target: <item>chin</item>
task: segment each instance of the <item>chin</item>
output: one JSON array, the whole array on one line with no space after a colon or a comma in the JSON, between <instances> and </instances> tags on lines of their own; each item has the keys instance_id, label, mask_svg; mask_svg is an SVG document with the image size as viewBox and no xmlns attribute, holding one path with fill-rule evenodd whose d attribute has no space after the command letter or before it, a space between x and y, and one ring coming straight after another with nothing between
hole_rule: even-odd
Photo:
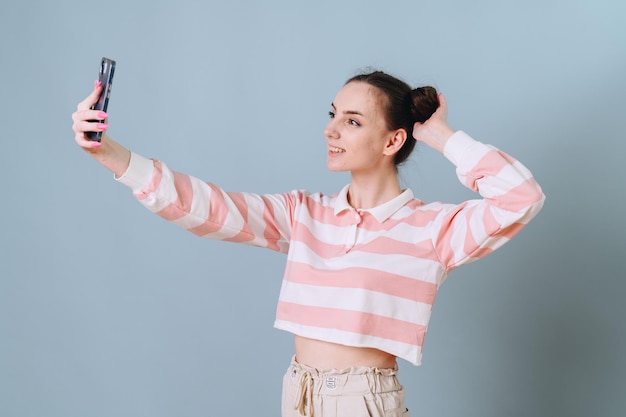
<instances>
[{"instance_id":1,"label":"chin","mask_svg":"<svg viewBox=\"0 0 626 417\"><path fill-rule=\"evenodd\" d=\"M347 169L340 167L334 166L330 164L327 164L327 169L332 172L344 172L348 171Z\"/></svg>"}]
</instances>

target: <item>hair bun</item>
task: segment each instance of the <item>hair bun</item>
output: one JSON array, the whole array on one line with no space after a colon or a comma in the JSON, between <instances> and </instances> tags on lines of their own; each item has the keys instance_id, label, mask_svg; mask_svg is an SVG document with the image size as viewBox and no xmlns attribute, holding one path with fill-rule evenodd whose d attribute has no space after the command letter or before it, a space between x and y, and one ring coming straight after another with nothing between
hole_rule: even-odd
<instances>
[{"instance_id":1,"label":"hair bun","mask_svg":"<svg viewBox=\"0 0 626 417\"><path fill-rule=\"evenodd\" d=\"M411 112L414 120L417 122L423 123L430 118L439 106L438 94L435 88L430 86L424 86L411 90Z\"/></svg>"}]
</instances>

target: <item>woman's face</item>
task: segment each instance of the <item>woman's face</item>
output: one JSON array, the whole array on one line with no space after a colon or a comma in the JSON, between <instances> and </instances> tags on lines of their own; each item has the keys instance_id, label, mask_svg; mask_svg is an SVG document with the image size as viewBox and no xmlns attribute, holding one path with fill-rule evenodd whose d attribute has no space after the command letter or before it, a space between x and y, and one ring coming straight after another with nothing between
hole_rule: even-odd
<instances>
[{"instance_id":1,"label":"woman's face","mask_svg":"<svg viewBox=\"0 0 626 417\"><path fill-rule=\"evenodd\" d=\"M386 145L393 134L387 129L383 111L380 101L373 87L364 82L350 82L338 92L331 106L330 120L324 131L327 141L327 165L330 171L350 171L354 173L373 173L383 167L387 168L390 163L393 167L393 155L387 155Z\"/></svg>"}]
</instances>

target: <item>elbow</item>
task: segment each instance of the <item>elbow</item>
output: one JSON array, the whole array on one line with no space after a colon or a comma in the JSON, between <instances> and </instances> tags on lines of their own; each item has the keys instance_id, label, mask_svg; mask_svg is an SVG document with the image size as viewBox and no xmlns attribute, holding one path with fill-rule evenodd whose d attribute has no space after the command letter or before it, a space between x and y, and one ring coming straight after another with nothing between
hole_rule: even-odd
<instances>
[{"instance_id":1,"label":"elbow","mask_svg":"<svg viewBox=\"0 0 626 417\"><path fill-rule=\"evenodd\" d=\"M543 207L545 203L546 197L541 188L537 183L534 192L529 194L527 200L528 204L524 218L526 223L533 218L540 212Z\"/></svg>"}]
</instances>

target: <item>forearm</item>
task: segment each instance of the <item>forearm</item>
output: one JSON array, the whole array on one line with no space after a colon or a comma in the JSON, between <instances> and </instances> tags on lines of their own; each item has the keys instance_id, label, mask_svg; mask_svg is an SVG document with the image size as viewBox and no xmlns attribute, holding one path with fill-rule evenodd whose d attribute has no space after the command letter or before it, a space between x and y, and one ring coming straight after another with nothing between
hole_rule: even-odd
<instances>
[{"instance_id":1,"label":"forearm","mask_svg":"<svg viewBox=\"0 0 626 417\"><path fill-rule=\"evenodd\" d=\"M513 157L494 147L474 140L462 131L458 131L449 140L443 153L456 167L456 172L459 179L465 186L479 193L483 198L477 202L492 211L497 227L506 227L511 224L521 222L525 223L537 213L543 204L544 196L541 188L527 168Z\"/></svg>"},{"instance_id":2,"label":"forearm","mask_svg":"<svg viewBox=\"0 0 626 417\"><path fill-rule=\"evenodd\" d=\"M264 247L282 252L287 251L294 206L297 198L295 193L272 194L259 195L252 193L239 193L227 192L216 185L180 172L173 171L162 161L150 159L132 152L128 169L116 180L132 189L134 195L148 210L198 236L219 240L225 240Z\"/></svg>"}]
</instances>

